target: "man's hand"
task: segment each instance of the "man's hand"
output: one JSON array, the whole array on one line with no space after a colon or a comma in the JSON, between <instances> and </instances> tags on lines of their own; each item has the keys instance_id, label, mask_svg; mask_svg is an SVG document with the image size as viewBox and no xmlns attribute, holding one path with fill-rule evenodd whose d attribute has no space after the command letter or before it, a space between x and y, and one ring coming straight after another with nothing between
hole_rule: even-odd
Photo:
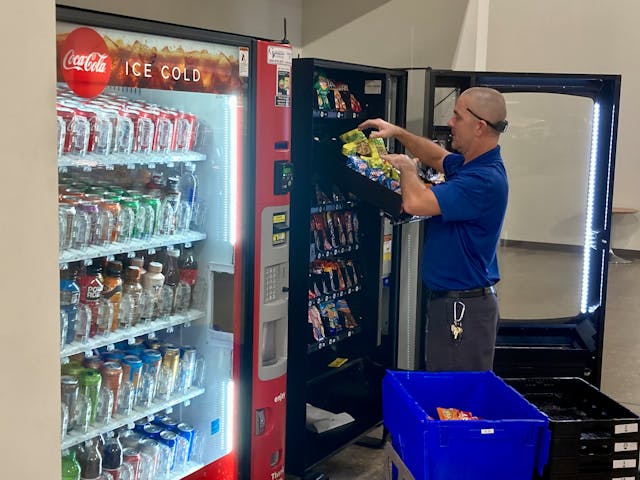
<instances>
[{"instance_id":1,"label":"man's hand","mask_svg":"<svg viewBox=\"0 0 640 480\"><path fill-rule=\"evenodd\" d=\"M403 154L389 154L381 156L382 159L387 161L394 167L399 170L401 174L412 172L412 173L417 174L417 165L420 159L414 158L413 159L408 156Z\"/></svg>"},{"instance_id":2,"label":"man's hand","mask_svg":"<svg viewBox=\"0 0 640 480\"><path fill-rule=\"evenodd\" d=\"M378 118L379 119L370 119L358 125L358 129L362 130L367 129L374 129L369 136L372 138L389 138L395 136L401 129L397 126Z\"/></svg>"}]
</instances>

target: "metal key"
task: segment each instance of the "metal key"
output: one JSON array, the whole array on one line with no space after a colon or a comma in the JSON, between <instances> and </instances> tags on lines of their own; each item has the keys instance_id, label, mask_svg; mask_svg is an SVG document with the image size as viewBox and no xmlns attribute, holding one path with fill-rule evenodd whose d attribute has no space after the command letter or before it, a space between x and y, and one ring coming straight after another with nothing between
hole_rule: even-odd
<instances>
[{"instance_id":1,"label":"metal key","mask_svg":"<svg viewBox=\"0 0 640 480\"><path fill-rule=\"evenodd\" d=\"M452 324L451 326L451 330L454 340L458 340L461 335L462 335L463 331L462 327L458 326L459 325Z\"/></svg>"},{"instance_id":2,"label":"metal key","mask_svg":"<svg viewBox=\"0 0 640 480\"><path fill-rule=\"evenodd\" d=\"M453 303L453 321L451 325L451 332L453 336L454 341L460 340L463 332L462 323L466 308L466 306L463 302L457 301Z\"/></svg>"}]
</instances>

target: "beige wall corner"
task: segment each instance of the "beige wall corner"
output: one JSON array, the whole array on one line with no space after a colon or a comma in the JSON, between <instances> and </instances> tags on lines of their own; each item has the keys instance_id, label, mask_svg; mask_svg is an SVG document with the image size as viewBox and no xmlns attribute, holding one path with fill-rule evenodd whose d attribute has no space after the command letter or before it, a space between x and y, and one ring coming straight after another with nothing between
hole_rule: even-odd
<instances>
[{"instance_id":1,"label":"beige wall corner","mask_svg":"<svg viewBox=\"0 0 640 480\"><path fill-rule=\"evenodd\" d=\"M1 245L2 277L0 290L3 318L0 334L3 356L0 372L4 384L0 398L0 408L3 434L0 439L2 452L3 478L35 479L42 478L60 478L60 419L58 286L57 203L57 161L55 153L55 32L55 15L53 2L38 0L25 0L20 2L5 2L0 20L0 41L3 46L3 74L0 81L2 108L0 119L3 165L3 186L0 198L3 207Z\"/></svg>"},{"instance_id":2,"label":"beige wall corner","mask_svg":"<svg viewBox=\"0 0 640 480\"><path fill-rule=\"evenodd\" d=\"M452 69L458 70L482 71L486 70L488 32L488 24L490 4L490 0L469 0L452 63Z\"/></svg>"}]
</instances>

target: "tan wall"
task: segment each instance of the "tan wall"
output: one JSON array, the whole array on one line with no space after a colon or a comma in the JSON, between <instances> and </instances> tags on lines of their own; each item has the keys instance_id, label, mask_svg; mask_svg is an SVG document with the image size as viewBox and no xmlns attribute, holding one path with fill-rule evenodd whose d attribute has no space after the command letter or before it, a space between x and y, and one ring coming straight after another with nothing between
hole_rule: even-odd
<instances>
[{"instance_id":1,"label":"tan wall","mask_svg":"<svg viewBox=\"0 0 640 480\"><path fill-rule=\"evenodd\" d=\"M635 86L640 80L640 64L635 50L640 41L640 31L637 27L637 20L640 16L640 3L635 0L615 0L607 2L596 0L541 0L534 2L523 0L491 0L489 24L487 70L496 70L586 73L605 73L622 74L622 84L614 191L614 206L640 208L637 184L640 177L640 164L637 160L637 148L635 144L637 120L640 116L640 92ZM614 247L640 250L640 215L625 215L614 219L612 240Z\"/></svg>"},{"instance_id":2,"label":"tan wall","mask_svg":"<svg viewBox=\"0 0 640 480\"><path fill-rule=\"evenodd\" d=\"M0 420L2 427L0 446L3 478L36 479L52 479L60 476L59 419L59 351L57 229L56 215L57 175L55 151L55 119L53 107L55 100L54 3L35 0L25 0L18 2L5 2L0 20L0 44L4 45L0 86L2 109L0 116L0 138L2 146L3 177L0 198L2 211L0 303L2 307L2 325L0 329L2 393L0 397Z\"/></svg>"},{"instance_id":3,"label":"tan wall","mask_svg":"<svg viewBox=\"0 0 640 480\"><path fill-rule=\"evenodd\" d=\"M288 39L294 45L299 45L301 40L302 0L269 0L265 1L245 0L226 1L222 0L181 0L177 1L161 0L60 0L57 4L159 21L275 40L281 40L283 36L283 18L287 18Z\"/></svg>"},{"instance_id":4,"label":"tan wall","mask_svg":"<svg viewBox=\"0 0 640 480\"><path fill-rule=\"evenodd\" d=\"M346 2L338 0L304 0L302 30L302 56L315 57L383 67L418 67L451 68L459 34L468 0L363 0Z\"/></svg>"}]
</instances>

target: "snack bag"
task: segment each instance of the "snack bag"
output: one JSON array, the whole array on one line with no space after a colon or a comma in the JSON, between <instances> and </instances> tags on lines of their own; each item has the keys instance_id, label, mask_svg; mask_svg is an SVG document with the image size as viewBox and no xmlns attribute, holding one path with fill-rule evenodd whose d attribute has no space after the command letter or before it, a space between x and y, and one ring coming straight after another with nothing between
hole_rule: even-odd
<instances>
[{"instance_id":1,"label":"snack bag","mask_svg":"<svg viewBox=\"0 0 640 480\"><path fill-rule=\"evenodd\" d=\"M320 312L317 307L314 305L309 308L308 313L308 323L310 323L312 327L312 332L315 340L318 341L324 340L325 336L321 317Z\"/></svg>"},{"instance_id":2,"label":"snack bag","mask_svg":"<svg viewBox=\"0 0 640 480\"><path fill-rule=\"evenodd\" d=\"M339 299L336 303L336 308L344 324L347 329L352 329L357 328L358 324L349 307L345 299Z\"/></svg>"},{"instance_id":3,"label":"snack bag","mask_svg":"<svg viewBox=\"0 0 640 480\"><path fill-rule=\"evenodd\" d=\"M320 310L325 326L325 334L328 329L330 335L335 335L344 329L343 328L339 320L339 316L333 301L329 301L327 302L322 302L319 304Z\"/></svg>"},{"instance_id":4,"label":"snack bag","mask_svg":"<svg viewBox=\"0 0 640 480\"><path fill-rule=\"evenodd\" d=\"M438 416L440 420L479 420L480 418L474 415L470 412L464 411L454 408L445 408L437 407Z\"/></svg>"},{"instance_id":5,"label":"snack bag","mask_svg":"<svg viewBox=\"0 0 640 480\"><path fill-rule=\"evenodd\" d=\"M373 153L370 144L365 140L363 141L356 141L345 143L342 147L342 154L346 156L357 155L363 157L370 157Z\"/></svg>"},{"instance_id":6,"label":"snack bag","mask_svg":"<svg viewBox=\"0 0 640 480\"><path fill-rule=\"evenodd\" d=\"M369 138L368 140L372 150L376 151L378 156L386 155L388 153L386 149L386 147L382 138Z\"/></svg>"},{"instance_id":7,"label":"snack bag","mask_svg":"<svg viewBox=\"0 0 640 480\"><path fill-rule=\"evenodd\" d=\"M319 111L331 111L331 106L329 101L330 81L322 72L318 72L316 77L316 81L314 85L316 91L318 106Z\"/></svg>"},{"instance_id":8,"label":"snack bag","mask_svg":"<svg viewBox=\"0 0 640 480\"><path fill-rule=\"evenodd\" d=\"M346 132L339 136L340 140L344 143L350 143L354 142L367 141L367 138L364 133L360 130L356 128L347 132Z\"/></svg>"}]
</instances>

